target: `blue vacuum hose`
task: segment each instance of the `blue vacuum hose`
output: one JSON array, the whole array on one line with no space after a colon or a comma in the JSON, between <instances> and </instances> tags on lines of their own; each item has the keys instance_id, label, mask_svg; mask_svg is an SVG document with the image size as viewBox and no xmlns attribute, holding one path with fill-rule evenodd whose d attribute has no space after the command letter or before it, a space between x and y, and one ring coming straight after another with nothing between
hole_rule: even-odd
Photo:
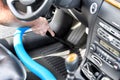
<instances>
[{"instance_id":1,"label":"blue vacuum hose","mask_svg":"<svg viewBox=\"0 0 120 80\"><path fill-rule=\"evenodd\" d=\"M22 42L22 37L25 31L29 29L29 27L21 27L23 28L18 28L15 33L14 38L14 47L17 55L22 62L27 68L41 79L44 80L56 80L56 79L52 73L47 69L43 66L34 61L28 54L25 50Z\"/></svg>"}]
</instances>

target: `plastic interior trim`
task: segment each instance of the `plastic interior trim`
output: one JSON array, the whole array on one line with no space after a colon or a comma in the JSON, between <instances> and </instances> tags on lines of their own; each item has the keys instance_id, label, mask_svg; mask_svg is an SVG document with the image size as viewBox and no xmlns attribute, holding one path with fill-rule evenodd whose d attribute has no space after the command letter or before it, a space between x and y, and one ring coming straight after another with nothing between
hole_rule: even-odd
<instances>
[{"instance_id":1,"label":"plastic interior trim","mask_svg":"<svg viewBox=\"0 0 120 80\"><path fill-rule=\"evenodd\" d=\"M25 50L22 42L22 37L25 31L29 29L29 27L21 27L23 28L18 28L15 33L14 36L14 47L17 55L22 62L27 68L41 79L44 80L56 80L56 79L52 73L47 69L43 66L34 61L28 54Z\"/></svg>"}]
</instances>

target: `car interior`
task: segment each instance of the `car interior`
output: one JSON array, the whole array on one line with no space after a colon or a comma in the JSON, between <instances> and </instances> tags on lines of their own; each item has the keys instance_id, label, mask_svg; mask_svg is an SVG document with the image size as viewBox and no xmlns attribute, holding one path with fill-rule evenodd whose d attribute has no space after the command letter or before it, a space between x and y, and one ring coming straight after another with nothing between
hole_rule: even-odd
<instances>
[{"instance_id":1,"label":"car interior","mask_svg":"<svg viewBox=\"0 0 120 80\"><path fill-rule=\"evenodd\" d=\"M44 36L39 35L34 33L28 26L23 27L19 27L16 31L14 35L3 38L0 39L0 79L3 80L120 80L120 23L120 0L6 0L5 4L6 3L15 17L19 19L25 21L29 21L34 20L41 16L45 17L48 21L50 26L55 33L55 37L53 37L48 33ZM11 75L8 75L5 71L10 72ZM7 70L8 67L11 70Z\"/></svg>"}]
</instances>

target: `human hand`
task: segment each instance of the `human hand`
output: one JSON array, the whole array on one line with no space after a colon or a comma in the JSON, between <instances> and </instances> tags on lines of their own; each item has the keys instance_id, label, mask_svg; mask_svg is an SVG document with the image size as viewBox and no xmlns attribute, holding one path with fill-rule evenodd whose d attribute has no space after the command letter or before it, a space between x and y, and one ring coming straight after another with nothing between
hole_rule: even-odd
<instances>
[{"instance_id":1,"label":"human hand","mask_svg":"<svg viewBox=\"0 0 120 80\"><path fill-rule=\"evenodd\" d=\"M33 22L32 21L33 26L31 27L33 32L36 32L34 33L39 34L43 36L45 35L47 31L52 35L50 36L55 36L55 34L50 27L47 20L45 19L47 18L40 17L37 19Z\"/></svg>"},{"instance_id":2,"label":"human hand","mask_svg":"<svg viewBox=\"0 0 120 80\"><path fill-rule=\"evenodd\" d=\"M33 32L37 34L39 34L43 36L46 35L46 32L49 32L53 38L55 35L55 34L52 29L51 29L47 20L45 19L47 18L41 17L40 17L35 20L26 22L18 20L19 19L16 19L16 23L20 23L22 27L23 26L30 26Z\"/></svg>"}]
</instances>

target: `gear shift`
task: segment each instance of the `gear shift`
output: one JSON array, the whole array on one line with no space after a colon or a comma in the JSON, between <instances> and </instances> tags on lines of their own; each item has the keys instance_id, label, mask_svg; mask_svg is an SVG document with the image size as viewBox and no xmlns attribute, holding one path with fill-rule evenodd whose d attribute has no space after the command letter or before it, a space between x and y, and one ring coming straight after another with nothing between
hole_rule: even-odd
<instances>
[{"instance_id":1,"label":"gear shift","mask_svg":"<svg viewBox=\"0 0 120 80\"><path fill-rule=\"evenodd\" d=\"M65 63L66 69L68 73L66 80L74 80L75 78L74 74L76 70L77 70L79 65L79 60L80 62L78 55L74 53L70 53L72 54L69 54L65 60Z\"/></svg>"}]
</instances>

